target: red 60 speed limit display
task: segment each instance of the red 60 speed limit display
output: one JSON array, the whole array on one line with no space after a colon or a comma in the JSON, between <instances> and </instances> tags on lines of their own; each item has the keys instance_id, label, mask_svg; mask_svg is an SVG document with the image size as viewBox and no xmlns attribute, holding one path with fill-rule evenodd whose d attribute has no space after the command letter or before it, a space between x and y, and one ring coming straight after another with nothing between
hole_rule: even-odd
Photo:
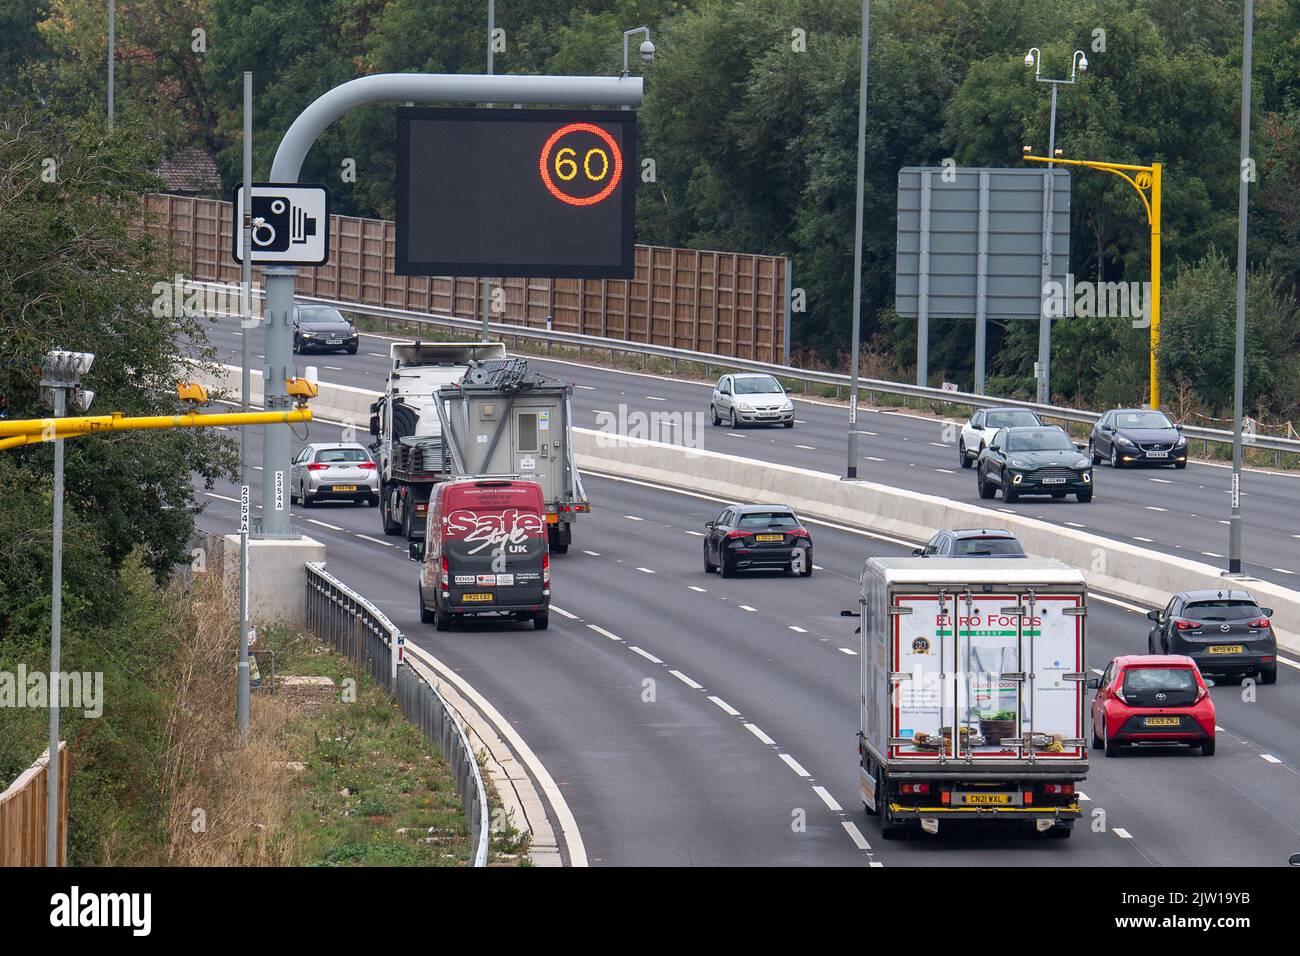
<instances>
[{"instance_id":1,"label":"red 60 speed limit display","mask_svg":"<svg viewBox=\"0 0 1300 956\"><path fill-rule=\"evenodd\" d=\"M430 108L398 109L396 274L441 275L631 278L634 267L633 253L636 155L636 113L628 111Z\"/></svg>"}]
</instances>

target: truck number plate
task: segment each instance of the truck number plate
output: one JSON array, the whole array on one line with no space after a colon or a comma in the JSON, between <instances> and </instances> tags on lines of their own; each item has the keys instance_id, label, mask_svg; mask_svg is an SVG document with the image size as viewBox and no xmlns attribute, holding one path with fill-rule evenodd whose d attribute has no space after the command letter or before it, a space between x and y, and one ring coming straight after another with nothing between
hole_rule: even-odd
<instances>
[{"instance_id":1,"label":"truck number plate","mask_svg":"<svg viewBox=\"0 0 1300 956\"><path fill-rule=\"evenodd\" d=\"M1013 801L1013 795L1009 793L965 793L955 795L960 798L960 802L965 805L996 806L1011 805Z\"/></svg>"},{"instance_id":2,"label":"truck number plate","mask_svg":"<svg viewBox=\"0 0 1300 956\"><path fill-rule=\"evenodd\" d=\"M465 602L489 602L493 600L493 593L467 593L462 596L461 600Z\"/></svg>"}]
</instances>

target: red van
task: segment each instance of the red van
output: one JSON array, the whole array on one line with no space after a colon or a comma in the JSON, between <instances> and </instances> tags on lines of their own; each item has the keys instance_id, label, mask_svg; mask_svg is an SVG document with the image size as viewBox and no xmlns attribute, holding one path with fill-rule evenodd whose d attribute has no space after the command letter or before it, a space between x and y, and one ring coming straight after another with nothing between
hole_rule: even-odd
<instances>
[{"instance_id":1,"label":"red van","mask_svg":"<svg viewBox=\"0 0 1300 956\"><path fill-rule=\"evenodd\" d=\"M446 631L456 619L473 616L492 616L532 622L535 629L546 629L549 623L550 577L545 505L541 484L534 481L509 479L467 478L437 484L430 501L424 541L410 542L410 558L422 562L419 583L421 620Z\"/></svg>"}]
</instances>

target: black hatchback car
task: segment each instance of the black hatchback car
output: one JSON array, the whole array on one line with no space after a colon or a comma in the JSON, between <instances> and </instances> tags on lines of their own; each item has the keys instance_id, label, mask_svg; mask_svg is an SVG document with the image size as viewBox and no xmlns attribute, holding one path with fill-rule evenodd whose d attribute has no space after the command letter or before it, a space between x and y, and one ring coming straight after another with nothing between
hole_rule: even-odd
<instances>
[{"instance_id":1,"label":"black hatchback car","mask_svg":"<svg viewBox=\"0 0 1300 956\"><path fill-rule=\"evenodd\" d=\"M715 520L707 522L704 542L704 569L708 574L718 570L722 577L731 577L739 570L780 570L805 577L811 576L813 568L813 553L810 533L792 509L785 505L729 505Z\"/></svg>"},{"instance_id":2,"label":"black hatchback car","mask_svg":"<svg viewBox=\"0 0 1300 956\"><path fill-rule=\"evenodd\" d=\"M293 352L299 354L309 351L343 351L349 354L357 354L359 337L355 325L336 309L328 306L294 306Z\"/></svg>"},{"instance_id":3,"label":"black hatchback car","mask_svg":"<svg viewBox=\"0 0 1300 956\"><path fill-rule=\"evenodd\" d=\"M1181 432L1181 425L1175 425L1162 411L1147 409L1117 409L1104 413L1094 427L1088 443L1088 453L1093 465L1108 460L1112 467L1118 468L1132 464L1174 465L1177 469L1186 469L1188 444Z\"/></svg>"},{"instance_id":4,"label":"black hatchback car","mask_svg":"<svg viewBox=\"0 0 1300 956\"><path fill-rule=\"evenodd\" d=\"M998 431L991 442L980 454L976 464L978 494L981 499L991 499L1001 490L1004 500L1010 504L1023 495L1049 495L1057 500L1073 493L1081 503L1091 502L1093 496L1092 465L1086 456L1079 452L1068 435L1058 426L1004 428Z\"/></svg>"},{"instance_id":5,"label":"black hatchback car","mask_svg":"<svg viewBox=\"0 0 1300 956\"><path fill-rule=\"evenodd\" d=\"M1271 624L1272 609L1260 607L1251 594L1244 590L1198 590L1176 594L1165 609L1149 611L1147 616L1153 623L1147 640L1151 654L1181 654L1192 658L1204 673L1235 675L1258 674L1260 684L1274 684L1277 678L1277 643Z\"/></svg>"}]
</instances>

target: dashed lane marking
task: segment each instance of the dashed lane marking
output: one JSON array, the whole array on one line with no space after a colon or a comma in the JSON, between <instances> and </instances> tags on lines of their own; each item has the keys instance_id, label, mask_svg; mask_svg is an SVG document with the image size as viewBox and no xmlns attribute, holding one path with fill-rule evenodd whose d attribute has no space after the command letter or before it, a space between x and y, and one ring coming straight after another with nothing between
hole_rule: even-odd
<instances>
[{"instance_id":1,"label":"dashed lane marking","mask_svg":"<svg viewBox=\"0 0 1300 956\"><path fill-rule=\"evenodd\" d=\"M780 753L778 755L782 761L786 763L798 776L805 778L810 778L811 774L804 768L789 753Z\"/></svg>"},{"instance_id":2,"label":"dashed lane marking","mask_svg":"<svg viewBox=\"0 0 1300 956\"><path fill-rule=\"evenodd\" d=\"M711 696L707 698L725 712L731 716L738 716L741 714L725 701L716 696Z\"/></svg>"},{"instance_id":3,"label":"dashed lane marking","mask_svg":"<svg viewBox=\"0 0 1300 956\"><path fill-rule=\"evenodd\" d=\"M702 689L702 685L696 682L681 672L676 670L671 670L668 672L693 689Z\"/></svg>"}]
</instances>

